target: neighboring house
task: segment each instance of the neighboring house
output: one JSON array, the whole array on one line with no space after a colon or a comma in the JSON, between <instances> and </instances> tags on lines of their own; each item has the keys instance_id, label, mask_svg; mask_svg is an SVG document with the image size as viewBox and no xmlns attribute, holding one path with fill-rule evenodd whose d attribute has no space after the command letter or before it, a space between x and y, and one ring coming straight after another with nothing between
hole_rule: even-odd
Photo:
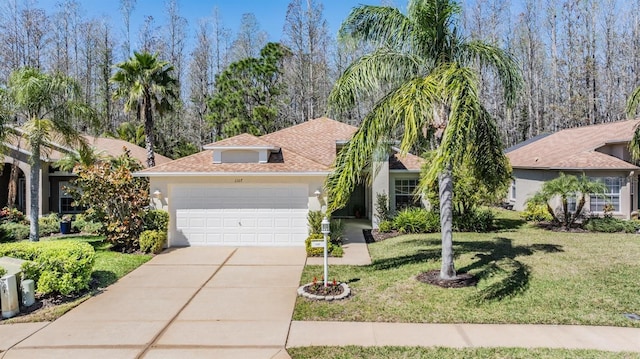
<instances>
[{"instance_id":1,"label":"neighboring house","mask_svg":"<svg viewBox=\"0 0 640 359\"><path fill-rule=\"evenodd\" d=\"M168 211L170 215L169 246L210 245L303 245L308 234L307 217L309 210L326 210L326 196L323 186L338 151L348 142L358 128L326 118L319 118L259 137L243 134L207 145L202 152L139 172L135 175L149 177L154 206ZM391 155L388 161L381 162L370 184L359 185L352 194L349 204L343 209L334 213L334 217L352 218L359 217L371 219L377 192L388 194L391 208L414 202L413 192L417 184L422 161L419 157L409 154L401 158Z\"/></svg>"},{"instance_id":2,"label":"neighboring house","mask_svg":"<svg viewBox=\"0 0 640 359\"><path fill-rule=\"evenodd\" d=\"M82 210L71 205L74 200L62 189L76 176L72 173L61 171L55 167L55 162L73 150L55 143L48 143L43 149L41 159L40 188L40 215L52 212L66 214L77 213ZM18 186L15 207L28 215L30 199L30 175L29 155L31 155L30 148L24 139L17 138L4 144L10 149L3 159L3 170L0 176L0 208L6 206L8 201L8 192L11 168L15 162L18 166ZM98 153L115 157L124 154L124 147L130 150L130 155L139 160L144 166L146 162L146 149L119 139L85 136L89 145L95 148ZM156 164L162 164L171 161L169 158L156 154Z\"/></svg>"},{"instance_id":3,"label":"neighboring house","mask_svg":"<svg viewBox=\"0 0 640 359\"><path fill-rule=\"evenodd\" d=\"M633 212L638 210L640 199L638 188L638 177L640 169L632 159L628 149L628 145L640 120L630 120L562 130L551 135L539 137L507 150L507 156L511 163L514 178L509 193L509 199L515 210L524 210L526 200L541 188L543 183L556 177L562 172L579 176L583 174L593 179L602 181L608 188L605 197L591 196L585 206L586 211L596 214L602 214L605 204L613 205L613 215L623 218L631 218ZM570 199L570 210L575 209L575 199Z\"/></svg>"}]
</instances>

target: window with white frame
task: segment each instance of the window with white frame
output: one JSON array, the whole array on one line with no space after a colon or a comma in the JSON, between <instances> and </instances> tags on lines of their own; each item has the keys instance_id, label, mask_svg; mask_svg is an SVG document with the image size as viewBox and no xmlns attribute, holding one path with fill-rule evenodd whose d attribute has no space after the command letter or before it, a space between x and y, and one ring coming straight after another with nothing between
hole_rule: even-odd
<instances>
[{"instance_id":1,"label":"window with white frame","mask_svg":"<svg viewBox=\"0 0 640 359\"><path fill-rule=\"evenodd\" d=\"M396 210L400 210L404 208L411 207L420 207L420 203L419 198L414 195L416 189L418 185L418 179L395 179L395 206Z\"/></svg>"},{"instance_id":2,"label":"window with white frame","mask_svg":"<svg viewBox=\"0 0 640 359\"><path fill-rule=\"evenodd\" d=\"M603 196L591 195L590 198L590 210L593 212L604 212L605 207L607 204L611 205L614 212L620 212L620 191L624 184L624 178L620 177L601 177L599 178L592 178L593 181L599 180L606 186L606 190Z\"/></svg>"}]
</instances>

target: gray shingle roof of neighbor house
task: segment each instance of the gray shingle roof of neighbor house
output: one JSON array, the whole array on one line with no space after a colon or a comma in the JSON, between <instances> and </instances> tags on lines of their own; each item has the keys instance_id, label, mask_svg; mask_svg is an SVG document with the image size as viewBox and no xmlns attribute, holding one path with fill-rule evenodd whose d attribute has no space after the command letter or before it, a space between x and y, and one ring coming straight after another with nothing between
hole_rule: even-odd
<instances>
[{"instance_id":1,"label":"gray shingle roof of neighbor house","mask_svg":"<svg viewBox=\"0 0 640 359\"><path fill-rule=\"evenodd\" d=\"M175 160L168 163L138 172L138 175L197 174L254 173L274 174L283 173L328 173L336 156L336 143L348 141L358 128L324 117L304 122L275 132L258 137L247 134L243 134L229 138L204 146L205 150L196 154ZM272 154L267 163L213 163L211 148L220 147L255 147L266 147L270 146L281 149L278 154ZM417 156L408 154L402 157L393 156L389 166L393 169L419 170L423 160Z\"/></svg>"},{"instance_id":2,"label":"gray shingle roof of neighbor house","mask_svg":"<svg viewBox=\"0 0 640 359\"><path fill-rule=\"evenodd\" d=\"M562 130L550 135L542 137L525 145L512 147L506 154L513 168L573 170L630 170L639 169L639 167L627 161L599 151L608 144L627 144L631 139L635 129L640 120L636 119L581 127Z\"/></svg>"}]
</instances>

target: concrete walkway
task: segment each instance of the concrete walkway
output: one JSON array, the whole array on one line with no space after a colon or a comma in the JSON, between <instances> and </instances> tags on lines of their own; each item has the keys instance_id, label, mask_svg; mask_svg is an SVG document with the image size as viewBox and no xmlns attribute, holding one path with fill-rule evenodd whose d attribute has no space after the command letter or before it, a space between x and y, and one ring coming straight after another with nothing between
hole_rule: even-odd
<instances>
[{"instance_id":1,"label":"concrete walkway","mask_svg":"<svg viewBox=\"0 0 640 359\"><path fill-rule=\"evenodd\" d=\"M577 349L591 349L618 352L640 352L640 328L583 326L543 325L445 324L374 323L352 322L307 322L293 321L286 347L321 346L415 346L428 347L435 346L459 348L486 347L558 348Z\"/></svg>"},{"instance_id":2,"label":"concrete walkway","mask_svg":"<svg viewBox=\"0 0 640 359\"><path fill-rule=\"evenodd\" d=\"M289 358L284 347L288 333L301 273L305 260L304 248L216 248L176 248L157 256L122 279L99 295L90 299L52 323L39 323L31 326L15 325L0 326L0 335L5 327L10 327L14 335L1 349L10 349L0 354L3 359L20 358L177 358ZM35 331L24 339L20 337Z\"/></svg>"},{"instance_id":3,"label":"concrete walkway","mask_svg":"<svg viewBox=\"0 0 640 359\"><path fill-rule=\"evenodd\" d=\"M344 253L343 257L329 257L329 265L367 265L371 264L371 260L362 230L371 228L371 222L368 220L351 220L344 220L345 225L343 239L343 246ZM323 257L311 257L307 259L307 265L323 265Z\"/></svg>"}]
</instances>

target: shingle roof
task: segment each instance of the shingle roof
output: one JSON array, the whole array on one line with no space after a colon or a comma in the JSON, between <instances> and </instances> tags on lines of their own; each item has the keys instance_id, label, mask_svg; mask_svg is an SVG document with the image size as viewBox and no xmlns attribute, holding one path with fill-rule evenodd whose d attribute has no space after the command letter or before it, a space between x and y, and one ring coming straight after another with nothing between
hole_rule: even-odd
<instances>
[{"instance_id":1,"label":"shingle roof","mask_svg":"<svg viewBox=\"0 0 640 359\"><path fill-rule=\"evenodd\" d=\"M125 146L130 152L131 157L138 159L145 168L146 166L147 153L146 149L126 141L118 139L101 137L84 136L87 140L89 145L95 148L99 151L103 151L108 155L115 157L122 155L124 151ZM155 161L157 166L172 161L170 158L161 155L155 152Z\"/></svg>"},{"instance_id":2,"label":"shingle roof","mask_svg":"<svg viewBox=\"0 0 640 359\"><path fill-rule=\"evenodd\" d=\"M246 147L259 146L272 146L274 145L250 134L245 133L239 135L218 141L204 146L204 148L215 147L227 147L242 146Z\"/></svg>"},{"instance_id":3,"label":"shingle roof","mask_svg":"<svg viewBox=\"0 0 640 359\"><path fill-rule=\"evenodd\" d=\"M258 137L246 134L236 136L207 145L204 148L218 147L241 146L251 147L262 146L271 146L280 148L280 152L272 155L267 163L213 163L212 150L208 150L139 172L143 175L156 174L183 174L266 173L306 173L329 172L336 155L336 142L348 141L358 128L324 117L299 124L276 132ZM419 170L422 162L419 157L409 154L399 159L394 157L395 169Z\"/></svg>"},{"instance_id":4,"label":"shingle roof","mask_svg":"<svg viewBox=\"0 0 640 359\"><path fill-rule=\"evenodd\" d=\"M146 149L123 140L110 138L89 136L85 135L88 145L96 148L98 152L102 152L107 155L115 157L124 154L124 147L130 150L131 157L138 159L146 168ZM64 156L65 152L63 152L65 147L54 143L43 148L42 160L49 162L54 162L60 159ZM26 141L20 137L14 136L9 136L6 144L14 148L18 148L22 151L31 152L30 147ZM155 156L156 164L163 164L171 161L171 159L156 153ZM73 149L66 149L71 151Z\"/></svg>"},{"instance_id":5,"label":"shingle roof","mask_svg":"<svg viewBox=\"0 0 640 359\"><path fill-rule=\"evenodd\" d=\"M607 144L618 143L627 143L631 140L635 127L639 124L640 120L629 120L562 130L533 142L515 149L507 154L512 166L516 168L565 169L621 169L628 170L639 169L635 165L610 155L596 151Z\"/></svg>"}]
</instances>

